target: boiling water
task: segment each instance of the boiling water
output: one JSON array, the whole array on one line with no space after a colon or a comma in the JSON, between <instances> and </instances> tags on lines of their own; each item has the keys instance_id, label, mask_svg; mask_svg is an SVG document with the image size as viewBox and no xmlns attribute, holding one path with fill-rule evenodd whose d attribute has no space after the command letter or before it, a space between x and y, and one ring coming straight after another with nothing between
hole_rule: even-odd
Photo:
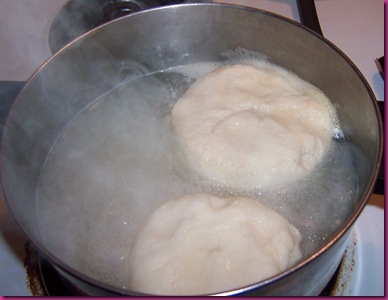
<instances>
[{"instance_id":1,"label":"boiling water","mask_svg":"<svg viewBox=\"0 0 388 300\"><path fill-rule=\"evenodd\" d=\"M135 235L152 211L165 202L187 193L205 192L220 196L237 195L249 196L273 208L287 218L302 234L301 249L305 257L313 253L335 234L353 210L358 195L359 183L356 174L362 171L359 163L361 154L354 146L343 139L334 139L332 148L326 159L307 179L273 190L236 191L204 181L189 170L181 157L170 125L170 114L174 104L196 78L216 68L219 64L198 64L147 75L125 83L95 101L70 122L53 147L41 175L38 193L38 215L45 243L49 249L69 265L93 278L120 288L126 288L128 281L128 257Z\"/></svg>"}]
</instances>

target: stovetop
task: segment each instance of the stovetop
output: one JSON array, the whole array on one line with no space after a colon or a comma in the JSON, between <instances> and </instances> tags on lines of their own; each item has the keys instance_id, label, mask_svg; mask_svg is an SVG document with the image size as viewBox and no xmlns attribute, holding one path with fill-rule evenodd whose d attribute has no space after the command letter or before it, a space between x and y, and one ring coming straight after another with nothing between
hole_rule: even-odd
<instances>
[{"instance_id":1,"label":"stovetop","mask_svg":"<svg viewBox=\"0 0 388 300\"><path fill-rule=\"evenodd\" d=\"M25 82L33 73L51 54L49 42L50 27L58 13L69 0L1 0L0 5L0 127L13 101ZM384 82L375 63L375 59L384 55L384 0L327 0L325 1L315 1L319 18L324 36L344 51L360 70L367 80L378 100L384 100ZM384 195L374 195L353 228L352 237L349 243L343 265L346 271L340 280L336 295L352 295L373 296L384 295ZM25 248L26 238L18 228L7 211L4 201L0 196L0 265L2 269L0 276L0 295L26 296L33 294L27 285L26 271L23 264L26 254ZM275 0L215 0L221 2L251 6L274 12L300 22L296 0L279 1Z\"/></svg>"}]
</instances>

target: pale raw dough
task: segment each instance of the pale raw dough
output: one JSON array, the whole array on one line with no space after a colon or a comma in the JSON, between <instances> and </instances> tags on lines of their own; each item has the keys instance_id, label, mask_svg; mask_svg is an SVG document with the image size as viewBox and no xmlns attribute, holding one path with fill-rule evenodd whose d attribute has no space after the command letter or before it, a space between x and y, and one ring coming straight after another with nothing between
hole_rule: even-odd
<instances>
[{"instance_id":1,"label":"pale raw dough","mask_svg":"<svg viewBox=\"0 0 388 300\"><path fill-rule=\"evenodd\" d=\"M266 187L285 183L302 178L309 174L322 159L329 149L335 129L335 111L329 99L318 89L285 70L264 62L261 66L235 65L228 65L198 79L175 105L172 112L172 125L185 158L193 169L207 179L230 187L247 188Z\"/></svg>"},{"instance_id":2,"label":"pale raw dough","mask_svg":"<svg viewBox=\"0 0 388 300\"><path fill-rule=\"evenodd\" d=\"M130 287L135 291L160 295L187 295L215 293L237 288L263 280L288 268L301 258L301 253L299 247L301 236L298 230L283 217L273 210L251 199L242 197L220 198L204 194L185 195L179 199L167 202L155 211L139 234L130 256Z\"/></svg>"}]
</instances>

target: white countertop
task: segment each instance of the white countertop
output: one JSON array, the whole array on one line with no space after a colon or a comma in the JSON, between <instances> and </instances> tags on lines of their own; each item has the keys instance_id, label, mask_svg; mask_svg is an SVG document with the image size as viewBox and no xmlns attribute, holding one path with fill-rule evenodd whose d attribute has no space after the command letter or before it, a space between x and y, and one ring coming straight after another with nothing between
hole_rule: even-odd
<instances>
[{"instance_id":1,"label":"white countertop","mask_svg":"<svg viewBox=\"0 0 388 300\"><path fill-rule=\"evenodd\" d=\"M384 100L384 83L373 60L384 55L384 0L316 0L317 11L324 36L340 48L355 64L366 78L375 94L378 100ZM27 80L40 65L51 56L47 41L50 25L53 19L62 7L69 0L0 0L0 81L8 80L23 81ZM384 209L368 205L355 225L354 231L360 241L366 241L360 247L359 253L364 256L361 265L370 271L362 278L367 280L360 284L360 276L351 290L347 291L347 295L364 295L368 296L384 294L384 230ZM32 295L25 284L25 273L23 265L24 253L24 236L16 227L6 209L4 200L0 197L0 264L1 268L0 277L0 295ZM300 21L295 0L215 0L221 2L239 4L263 9ZM373 263L367 260L374 257Z\"/></svg>"}]
</instances>

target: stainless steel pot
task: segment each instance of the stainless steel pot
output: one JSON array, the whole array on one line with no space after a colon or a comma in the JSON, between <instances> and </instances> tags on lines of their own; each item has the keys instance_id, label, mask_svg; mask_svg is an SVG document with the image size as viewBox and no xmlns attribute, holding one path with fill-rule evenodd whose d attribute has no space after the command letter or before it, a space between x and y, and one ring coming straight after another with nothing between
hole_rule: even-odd
<instances>
[{"instance_id":1,"label":"stainless steel pot","mask_svg":"<svg viewBox=\"0 0 388 300\"><path fill-rule=\"evenodd\" d=\"M52 146L65 127L80 111L97 98L113 89L121 82L134 75L141 70L125 64L130 61L154 71L191 63L218 61L222 52L241 47L267 55L270 61L292 71L324 91L335 104L345 136L364 153L366 167L359 175L359 193L351 214L324 246L295 266L269 279L247 287L221 293L225 295L317 295L330 280L341 260L348 240L351 227L363 209L372 191L382 156L382 125L373 93L357 68L339 49L325 39L295 22L264 11L228 5L212 4L190 4L159 8L133 14L102 26L83 36L61 50L44 64L30 79L13 106L5 126L1 151L1 175L3 191L11 212L20 226L35 245L56 267L62 275L90 295L137 294L98 281L78 271L61 260L41 235L36 214L36 196L40 173ZM98 60L99 66L94 68Z\"/></svg>"}]
</instances>

